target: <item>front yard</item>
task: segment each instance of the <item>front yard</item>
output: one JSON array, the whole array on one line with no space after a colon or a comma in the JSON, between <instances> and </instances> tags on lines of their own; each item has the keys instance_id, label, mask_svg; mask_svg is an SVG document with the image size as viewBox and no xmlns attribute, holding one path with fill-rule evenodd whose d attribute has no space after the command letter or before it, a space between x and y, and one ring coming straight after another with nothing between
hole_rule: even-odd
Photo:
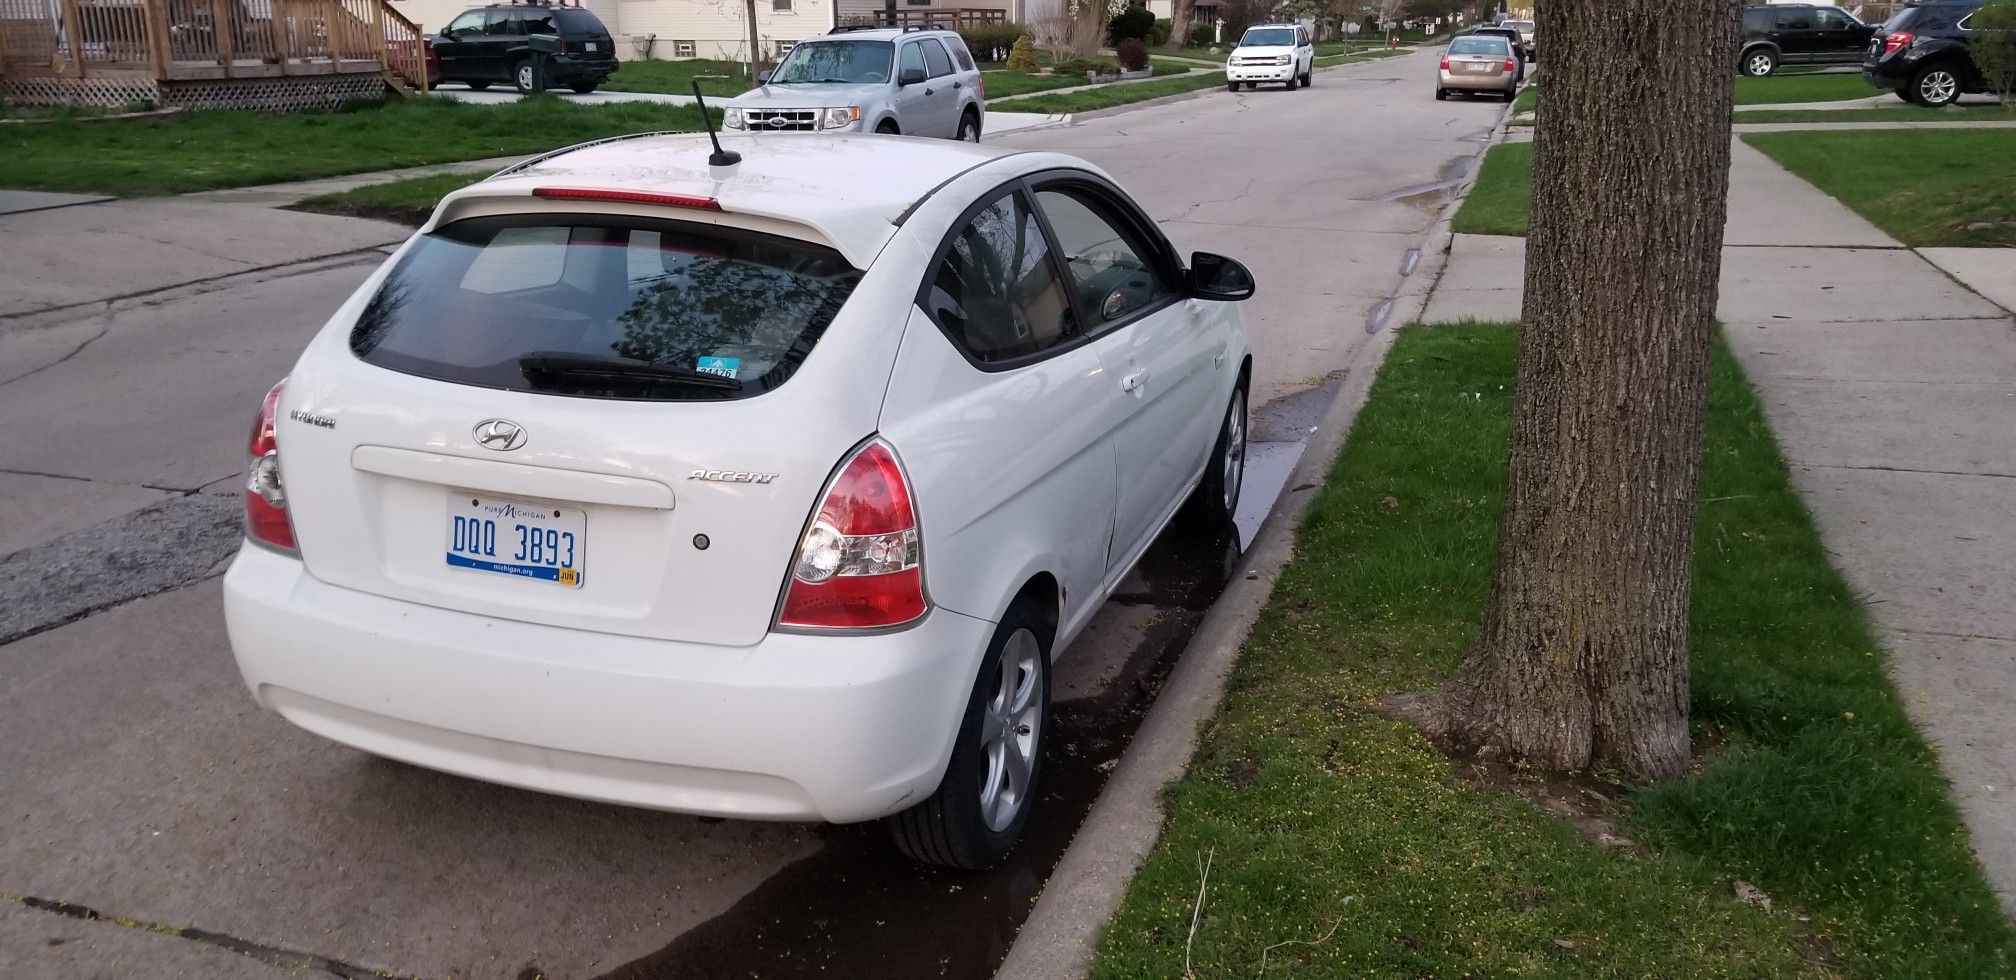
<instances>
[{"instance_id":1,"label":"front yard","mask_svg":"<svg viewBox=\"0 0 2016 980\"><path fill-rule=\"evenodd\" d=\"M1493 558L1518 339L1511 324L1405 329L1300 533L1297 549L1245 649L1192 771L1166 793L1167 828L1101 943L1095 977L1615 976L1620 977L1839 976L1989 977L2016 971L2016 938L1978 869L1932 753L1906 716L1855 598L1830 566L1753 394L1725 350L1716 350L1697 531L1693 632L1693 716L1698 762L1685 780L1637 790L1592 775L1548 779L1451 760L1412 729L1377 712L1380 697L1439 685L1478 633Z\"/></svg>"},{"instance_id":2,"label":"front yard","mask_svg":"<svg viewBox=\"0 0 2016 980\"><path fill-rule=\"evenodd\" d=\"M1745 134L1743 140L1823 190L1909 246L2016 246L2016 133L2015 129L1917 130L1834 131Z\"/></svg>"},{"instance_id":3,"label":"front yard","mask_svg":"<svg viewBox=\"0 0 2016 980\"><path fill-rule=\"evenodd\" d=\"M21 189L136 195L168 194L299 180L481 158L533 153L591 139L640 131L698 130L701 126L697 109L652 103L570 105L554 96L501 105L474 105L443 98L414 98L367 104L336 112L272 113L241 111L199 112L139 120L53 122L10 125L0 131L0 185Z\"/></svg>"}]
</instances>

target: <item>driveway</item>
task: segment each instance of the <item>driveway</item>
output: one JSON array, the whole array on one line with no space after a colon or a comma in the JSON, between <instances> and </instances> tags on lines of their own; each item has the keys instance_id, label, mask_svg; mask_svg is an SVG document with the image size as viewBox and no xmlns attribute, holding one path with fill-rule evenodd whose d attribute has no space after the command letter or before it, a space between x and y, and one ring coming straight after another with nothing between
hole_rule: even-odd
<instances>
[{"instance_id":1,"label":"driveway","mask_svg":"<svg viewBox=\"0 0 2016 980\"><path fill-rule=\"evenodd\" d=\"M61 235L87 249L67 276L55 250L0 268L0 493L0 757L0 896L0 977L274 977L312 973L412 977L987 976L1236 553L1232 541L1183 552L1161 544L1061 664L1052 774L1033 836L1002 869L968 877L918 871L895 859L876 828L721 822L578 802L473 782L367 757L319 740L255 709L239 683L222 630L216 575L233 548L245 429L258 398L402 228L266 210L250 203L158 201L86 204L0 217L9 250ZM1243 522L1250 529L1275 492L1351 352L1368 337L1415 244L1503 106L1431 100L1432 53L1321 73L1309 91L1216 92L1168 105L1003 136L1003 144L1078 152L1113 171L1186 247L1224 252L1249 262L1261 285L1248 310L1256 347L1256 461ZM116 257L120 248L149 256L144 276L127 279Z\"/></svg>"}]
</instances>

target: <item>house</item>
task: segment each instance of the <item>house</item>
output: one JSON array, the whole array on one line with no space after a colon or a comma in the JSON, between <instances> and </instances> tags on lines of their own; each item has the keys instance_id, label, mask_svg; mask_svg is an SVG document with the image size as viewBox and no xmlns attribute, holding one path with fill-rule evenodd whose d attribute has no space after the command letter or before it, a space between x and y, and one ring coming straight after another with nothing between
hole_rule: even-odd
<instances>
[{"instance_id":1,"label":"house","mask_svg":"<svg viewBox=\"0 0 2016 980\"><path fill-rule=\"evenodd\" d=\"M757 34L763 60L775 60L799 40L826 32L841 24L870 23L903 25L929 23L952 27L1001 22L1022 22L1061 6L1061 0L762 0L755 0ZM627 60L704 58L737 61L747 60L747 5L745 0L570 0L569 5L578 5L595 13L616 40L619 57ZM432 33L461 12L483 3L469 0L393 0L400 12Z\"/></svg>"}]
</instances>

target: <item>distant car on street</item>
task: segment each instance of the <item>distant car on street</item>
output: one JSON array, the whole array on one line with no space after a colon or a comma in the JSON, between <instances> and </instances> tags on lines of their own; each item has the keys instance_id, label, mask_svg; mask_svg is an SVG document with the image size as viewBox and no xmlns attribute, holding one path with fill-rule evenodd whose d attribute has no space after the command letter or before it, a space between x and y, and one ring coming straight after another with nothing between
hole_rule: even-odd
<instances>
[{"instance_id":1,"label":"distant car on street","mask_svg":"<svg viewBox=\"0 0 2016 980\"><path fill-rule=\"evenodd\" d=\"M754 134L786 132L873 133L949 138L978 143L984 124L985 102L982 76L959 34L949 30L917 26L906 28L844 28L799 42L772 71L759 75L760 86L725 103L725 128Z\"/></svg>"},{"instance_id":2,"label":"distant car on street","mask_svg":"<svg viewBox=\"0 0 2016 980\"><path fill-rule=\"evenodd\" d=\"M521 94L538 88L536 74L543 56L546 84L587 95L619 69L612 38L599 18L587 8L526 4L494 4L465 11L429 39L439 63L438 82L462 82L479 92L500 81L512 84ZM556 38L557 51L548 54L534 49L533 37Z\"/></svg>"},{"instance_id":3,"label":"distant car on street","mask_svg":"<svg viewBox=\"0 0 2016 980\"><path fill-rule=\"evenodd\" d=\"M1518 65L1517 72L1517 84L1523 84L1526 63L1532 60L1529 52L1524 43L1523 36L1518 29L1508 26L1479 26L1458 34L1457 37L1491 37L1502 38L1509 44Z\"/></svg>"},{"instance_id":4,"label":"distant car on street","mask_svg":"<svg viewBox=\"0 0 2016 980\"><path fill-rule=\"evenodd\" d=\"M1102 170L1071 156L884 136L724 135L732 160L700 134L615 137L541 156L458 191L336 311L255 415L244 504L246 540L223 582L229 642L255 701L306 730L374 754L472 778L590 800L737 819L854 822L884 818L898 847L919 862L970 869L995 863L1015 844L1039 798L1051 717L1052 667L1167 526L1217 542L1239 507L1246 455L1250 345L1235 304L1255 290L1243 264L1205 252L1181 256L1147 213Z\"/></svg>"},{"instance_id":5,"label":"distant car on street","mask_svg":"<svg viewBox=\"0 0 2016 980\"><path fill-rule=\"evenodd\" d=\"M1507 20L1500 22L1498 26L1511 28L1519 32L1522 45L1524 46L1524 58L1528 61L1537 61L1537 51L1535 29L1535 22L1528 20Z\"/></svg>"},{"instance_id":6,"label":"distant car on street","mask_svg":"<svg viewBox=\"0 0 2016 980\"><path fill-rule=\"evenodd\" d=\"M1860 61L1876 28L1857 20L1853 15L1829 4L1775 3L1744 7L1738 67L1743 74L1755 77L1769 76L1785 65L1819 65L1854 64Z\"/></svg>"},{"instance_id":7,"label":"distant car on street","mask_svg":"<svg viewBox=\"0 0 2016 980\"><path fill-rule=\"evenodd\" d=\"M1498 94L1508 101L1516 97L1521 73L1519 60L1511 42L1502 36L1470 33L1453 39L1439 61L1435 97L1445 101L1451 92L1470 94Z\"/></svg>"},{"instance_id":8,"label":"distant car on street","mask_svg":"<svg viewBox=\"0 0 2016 980\"><path fill-rule=\"evenodd\" d=\"M1989 82L1972 59L1972 45L1978 33L1972 27L1972 17L1984 4L1983 0L1929 0L1904 7L1877 30L1862 60L1862 75L1873 85L1896 92L1900 97L1932 108L1950 105L1963 94L1990 91Z\"/></svg>"},{"instance_id":9,"label":"distant car on street","mask_svg":"<svg viewBox=\"0 0 2016 980\"><path fill-rule=\"evenodd\" d=\"M1243 85L1250 90L1262 83L1285 83L1288 90L1309 86L1313 78L1314 47L1309 30L1297 24L1276 24L1249 27L1226 59L1227 90L1236 91Z\"/></svg>"}]
</instances>

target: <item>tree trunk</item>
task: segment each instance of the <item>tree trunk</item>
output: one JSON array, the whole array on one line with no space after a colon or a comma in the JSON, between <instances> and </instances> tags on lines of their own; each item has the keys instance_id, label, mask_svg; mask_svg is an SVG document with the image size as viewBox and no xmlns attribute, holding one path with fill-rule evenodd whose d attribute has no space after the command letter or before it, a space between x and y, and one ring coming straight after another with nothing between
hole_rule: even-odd
<instances>
[{"instance_id":1,"label":"tree trunk","mask_svg":"<svg viewBox=\"0 0 2016 980\"><path fill-rule=\"evenodd\" d=\"M1178 47L1188 46L1191 23L1194 12L1193 0L1173 0L1172 9L1170 38L1172 44Z\"/></svg>"},{"instance_id":2,"label":"tree trunk","mask_svg":"<svg viewBox=\"0 0 2016 980\"><path fill-rule=\"evenodd\" d=\"M1537 33L1549 40L1535 145L1533 214L1527 246L1522 333L1506 493L1492 589L1481 636L1444 690L1439 723L1453 740L1547 767L1572 771L1607 762L1635 780L1678 776L1688 763L1688 624L1696 492L1726 205L1735 32L1740 10L1732 0L1551 0L1538 6Z\"/></svg>"},{"instance_id":3,"label":"tree trunk","mask_svg":"<svg viewBox=\"0 0 2016 980\"><path fill-rule=\"evenodd\" d=\"M749 58L747 69L752 85L761 69L762 58L758 28L756 0L745 0L745 19L747 27L747 39Z\"/></svg>"}]
</instances>

